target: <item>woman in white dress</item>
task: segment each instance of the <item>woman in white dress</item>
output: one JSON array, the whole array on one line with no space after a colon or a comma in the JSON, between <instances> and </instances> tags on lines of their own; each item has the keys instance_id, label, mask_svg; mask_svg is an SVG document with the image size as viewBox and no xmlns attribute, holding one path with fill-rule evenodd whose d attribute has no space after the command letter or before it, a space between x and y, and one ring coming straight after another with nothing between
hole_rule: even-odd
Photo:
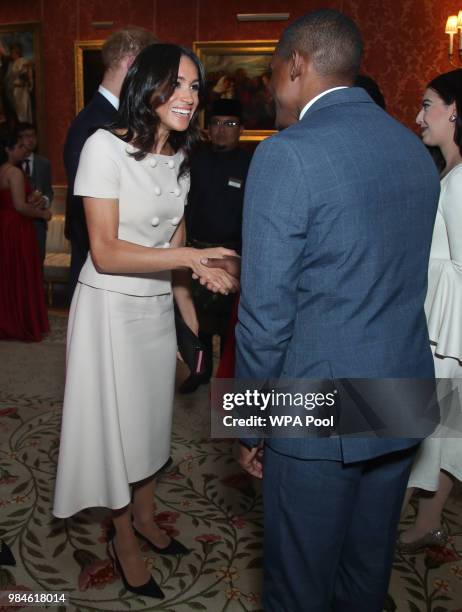
<instances>
[{"instance_id":1,"label":"woman in white dress","mask_svg":"<svg viewBox=\"0 0 462 612\"><path fill-rule=\"evenodd\" d=\"M430 339L433 351L436 378L448 380L439 381L438 394L443 411L452 410L451 429L443 423L431 438L426 439L421 446L411 473L406 503L416 488L430 493L422 494L415 523L402 533L397 545L401 551L412 553L432 545L444 545L449 537L441 523L443 509L456 479L462 480L462 423L460 383L457 379L462 379L462 70L458 69L441 75L430 82L424 94L423 105L416 119L422 130L422 141L429 146L438 147L443 159L441 166L441 191L431 247L428 280L429 286L425 305Z\"/></svg>"},{"instance_id":2,"label":"woman in white dress","mask_svg":"<svg viewBox=\"0 0 462 612\"><path fill-rule=\"evenodd\" d=\"M189 185L188 173L190 152L199 139L198 106L204 86L203 68L193 52L174 45L154 44L141 51L130 68L122 88L118 116L113 125L95 132L87 141L81 153L74 193L83 196L90 241L90 253L82 270L71 306L68 331L67 370L60 448L53 514L63 519L87 507L98 506L111 507L115 533L109 549L127 589L139 594L162 598L163 593L144 566L137 537L145 541L159 554L180 554L188 551L179 543L173 540L153 523L154 475L169 459L176 352L173 297L186 323L197 333L198 325L186 277L191 272L215 291L226 293L237 289L235 280L223 270L205 267L204 259L236 254L225 248L198 250L184 247L185 234L183 212ZM132 484L134 502L130 505Z\"/></svg>"}]
</instances>

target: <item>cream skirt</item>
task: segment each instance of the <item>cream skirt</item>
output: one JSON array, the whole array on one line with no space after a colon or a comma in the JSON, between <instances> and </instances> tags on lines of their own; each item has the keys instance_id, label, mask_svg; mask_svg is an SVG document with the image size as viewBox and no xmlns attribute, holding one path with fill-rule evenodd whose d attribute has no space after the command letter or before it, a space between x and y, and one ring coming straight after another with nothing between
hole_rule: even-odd
<instances>
[{"instance_id":1,"label":"cream skirt","mask_svg":"<svg viewBox=\"0 0 462 612\"><path fill-rule=\"evenodd\" d=\"M436 377L440 379L438 385L438 397L442 408L447 415L450 411L451 417L449 421L451 428L439 427L432 436L428 438L421 444L412 469L408 487L414 487L430 491L438 491L440 469L445 471L462 481L462 367L459 361L451 357L444 357L434 354L435 372ZM432 346L433 352L436 347Z\"/></svg>"},{"instance_id":2,"label":"cream skirt","mask_svg":"<svg viewBox=\"0 0 462 612\"><path fill-rule=\"evenodd\" d=\"M94 288L78 283L72 302L68 329L67 370L58 466L53 514L63 519L87 507L101 506L116 509L126 506L130 500L129 483L137 482L155 473L169 459L176 359L176 343L172 294L148 297L131 296Z\"/></svg>"}]
</instances>

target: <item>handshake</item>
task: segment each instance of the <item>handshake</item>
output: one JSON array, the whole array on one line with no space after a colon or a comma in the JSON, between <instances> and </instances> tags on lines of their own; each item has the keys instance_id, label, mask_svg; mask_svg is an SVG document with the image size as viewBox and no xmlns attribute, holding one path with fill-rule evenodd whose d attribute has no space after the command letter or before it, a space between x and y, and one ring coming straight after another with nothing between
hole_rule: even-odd
<instances>
[{"instance_id":1,"label":"handshake","mask_svg":"<svg viewBox=\"0 0 462 612\"><path fill-rule=\"evenodd\" d=\"M220 249L220 251L226 251L226 253L208 253L208 251L218 251L218 249L204 249L200 261L200 270L193 269L193 278L197 280L204 286L212 292L226 294L238 292L240 287L239 281L241 268L241 258L233 251L226 249ZM215 255L221 255L219 258Z\"/></svg>"}]
</instances>

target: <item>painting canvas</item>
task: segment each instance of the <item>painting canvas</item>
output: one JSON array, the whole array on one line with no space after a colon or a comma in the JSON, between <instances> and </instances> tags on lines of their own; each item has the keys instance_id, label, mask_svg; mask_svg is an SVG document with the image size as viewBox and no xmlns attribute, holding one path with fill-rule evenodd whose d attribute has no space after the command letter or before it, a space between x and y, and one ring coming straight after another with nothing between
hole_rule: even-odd
<instances>
[{"instance_id":1,"label":"painting canvas","mask_svg":"<svg viewBox=\"0 0 462 612\"><path fill-rule=\"evenodd\" d=\"M11 130L15 128L19 122L35 123L40 131L42 108L40 58L40 26L36 23L22 23L20 24L6 24L0 25L0 131Z\"/></svg>"},{"instance_id":2,"label":"painting canvas","mask_svg":"<svg viewBox=\"0 0 462 612\"><path fill-rule=\"evenodd\" d=\"M77 41L74 48L75 58L75 75L76 97L76 113L78 113L92 98L103 78L104 68L102 60L101 51L104 41L102 40L95 40L93 41Z\"/></svg>"},{"instance_id":3,"label":"painting canvas","mask_svg":"<svg viewBox=\"0 0 462 612\"><path fill-rule=\"evenodd\" d=\"M244 130L242 140L258 141L273 133L275 116L273 101L268 87L270 74L269 68L276 41L224 41L220 42L194 42L194 49L204 65L206 73L206 106L204 116L204 127L207 127L209 110L214 100L221 98L236 98L241 101L243 108L243 118Z\"/></svg>"}]
</instances>

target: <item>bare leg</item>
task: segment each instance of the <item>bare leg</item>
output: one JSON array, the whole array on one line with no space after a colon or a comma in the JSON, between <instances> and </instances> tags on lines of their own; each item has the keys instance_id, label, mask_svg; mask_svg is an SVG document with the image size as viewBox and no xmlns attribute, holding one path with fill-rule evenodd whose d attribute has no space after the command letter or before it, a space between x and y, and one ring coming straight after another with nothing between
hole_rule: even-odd
<instances>
[{"instance_id":1,"label":"bare leg","mask_svg":"<svg viewBox=\"0 0 462 612\"><path fill-rule=\"evenodd\" d=\"M155 488L156 481L154 477L137 483L134 487L134 494L132 510L133 512L133 523L136 529L158 547L163 548L169 545L171 539L166 532L159 528L154 521L153 516L153 508Z\"/></svg>"},{"instance_id":2,"label":"bare leg","mask_svg":"<svg viewBox=\"0 0 462 612\"><path fill-rule=\"evenodd\" d=\"M116 534L113 544L127 581L133 586L139 586L145 584L151 576L146 567L142 557L138 541L132 528L130 506L124 508L113 512L112 517Z\"/></svg>"},{"instance_id":3,"label":"bare leg","mask_svg":"<svg viewBox=\"0 0 462 612\"><path fill-rule=\"evenodd\" d=\"M442 512L452 489L454 484L453 478L445 472L440 471L439 484L438 491L427 497L422 497L419 501L419 508L416 520L414 524L401 534L401 540L405 543L413 542L422 537L431 530L436 529L441 527Z\"/></svg>"}]
</instances>

